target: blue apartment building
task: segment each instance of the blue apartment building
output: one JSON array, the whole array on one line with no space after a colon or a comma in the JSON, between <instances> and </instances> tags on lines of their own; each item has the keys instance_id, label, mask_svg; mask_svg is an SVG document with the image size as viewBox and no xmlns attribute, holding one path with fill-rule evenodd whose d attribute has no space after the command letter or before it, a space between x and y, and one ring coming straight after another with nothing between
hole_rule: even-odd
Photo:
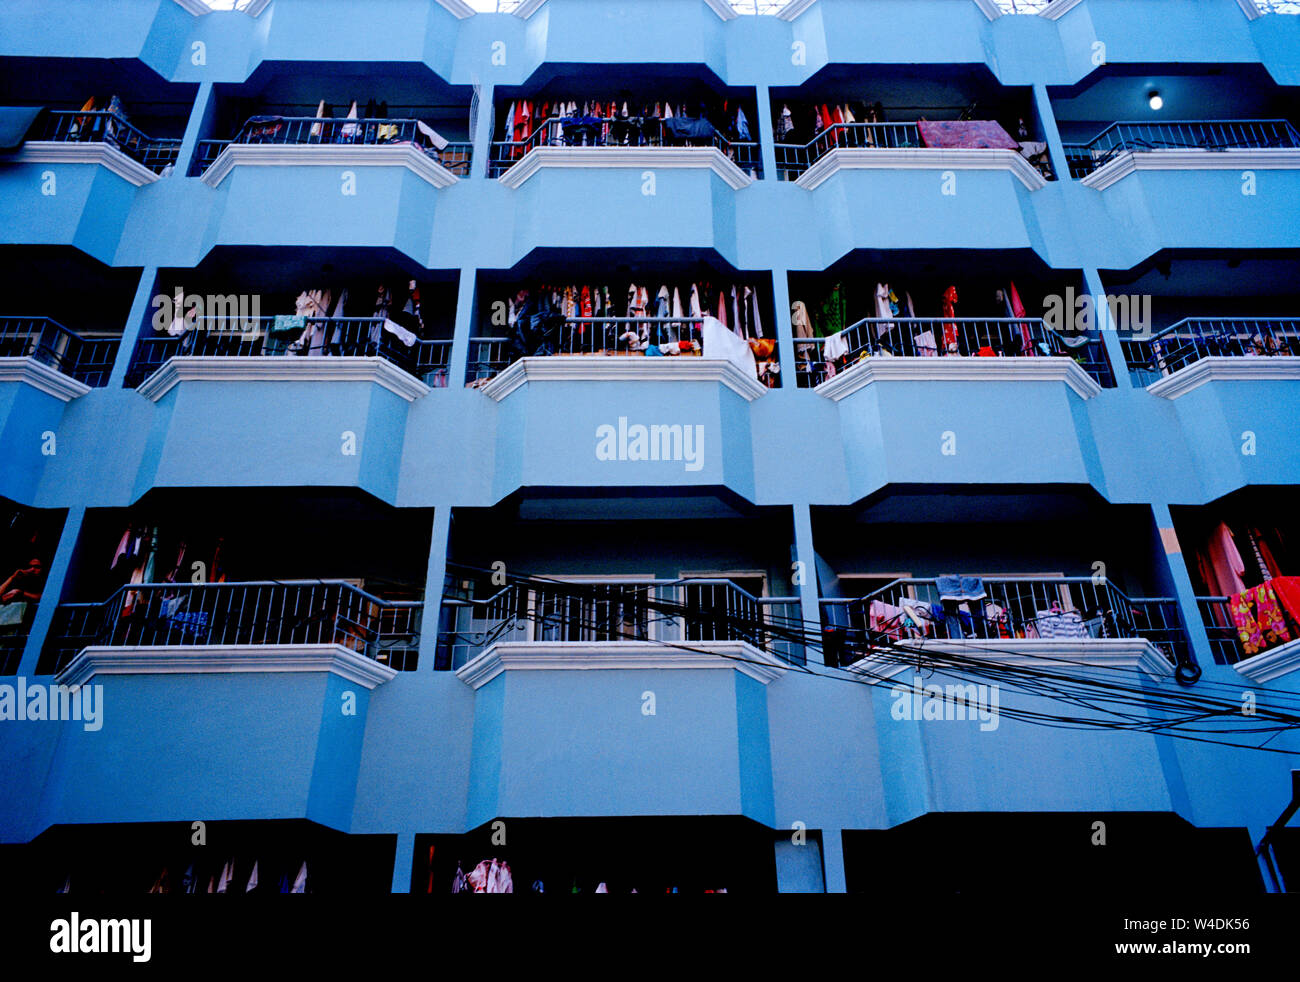
<instances>
[{"instance_id":1,"label":"blue apartment building","mask_svg":"<svg viewBox=\"0 0 1300 982\"><path fill-rule=\"evenodd\" d=\"M1300 21L1282 0L527 0L482 12L459 0L21 0L0 5L0 751L0 890L38 894L244 891L255 874L261 891L446 894L495 858L509 864L515 892L980 892L1092 893L1157 885L1243 896L1300 885L1300 830L1282 825L1300 745Z\"/></svg>"}]
</instances>

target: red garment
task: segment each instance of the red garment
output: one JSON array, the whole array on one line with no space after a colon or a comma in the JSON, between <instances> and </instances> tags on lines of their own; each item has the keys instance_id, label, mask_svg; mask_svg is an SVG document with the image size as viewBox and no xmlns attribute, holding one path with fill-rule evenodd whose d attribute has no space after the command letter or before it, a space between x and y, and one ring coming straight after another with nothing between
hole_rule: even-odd
<instances>
[{"instance_id":1,"label":"red garment","mask_svg":"<svg viewBox=\"0 0 1300 982\"><path fill-rule=\"evenodd\" d=\"M943 328L945 350L950 353L955 353L959 351L958 336L958 326L954 323L944 323ZM942 298L942 313L944 317L955 317L955 306L958 301L958 297L956 287L950 285L945 291Z\"/></svg>"},{"instance_id":2,"label":"red garment","mask_svg":"<svg viewBox=\"0 0 1300 982\"><path fill-rule=\"evenodd\" d=\"M1267 582L1272 587L1281 607L1290 618L1293 625L1300 629L1300 576L1279 576Z\"/></svg>"}]
</instances>

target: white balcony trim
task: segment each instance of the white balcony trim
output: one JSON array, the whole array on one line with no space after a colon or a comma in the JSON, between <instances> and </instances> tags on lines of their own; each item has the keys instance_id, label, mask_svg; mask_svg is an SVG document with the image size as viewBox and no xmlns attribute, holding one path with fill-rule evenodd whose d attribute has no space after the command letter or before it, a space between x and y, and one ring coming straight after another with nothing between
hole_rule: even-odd
<instances>
[{"instance_id":1,"label":"white balcony trim","mask_svg":"<svg viewBox=\"0 0 1300 982\"><path fill-rule=\"evenodd\" d=\"M791 0L776 16L779 20L792 21L808 10L816 4L817 0Z\"/></svg>"},{"instance_id":2,"label":"white balcony trim","mask_svg":"<svg viewBox=\"0 0 1300 982\"><path fill-rule=\"evenodd\" d=\"M178 356L170 359L138 386L136 392L155 402L182 381L251 382L367 382L376 384L411 403L431 391L426 384L381 357L341 356L306 357L286 356L230 356L214 357Z\"/></svg>"},{"instance_id":3,"label":"white balcony trim","mask_svg":"<svg viewBox=\"0 0 1300 982\"><path fill-rule=\"evenodd\" d=\"M717 14L724 22L729 21L738 17L738 13L734 10L726 0L704 0L707 6Z\"/></svg>"},{"instance_id":4,"label":"white balcony trim","mask_svg":"<svg viewBox=\"0 0 1300 982\"><path fill-rule=\"evenodd\" d=\"M5 163L98 164L137 187L152 183L159 179L159 175L106 142L27 141L18 152L3 157Z\"/></svg>"},{"instance_id":5,"label":"white balcony trim","mask_svg":"<svg viewBox=\"0 0 1300 982\"><path fill-rule=\"evenodd\" d=\"M369 690L397 676L395 669L366 657L341 644L300 645L189 645L114 647L94 646L83 649L55 678L58 683L71 686L86 684L96 677L110 675L161 675L329 672Z\"/></svg>"},{"instance_id":6,"label":"white balcony trim","mask_svg":"<svg viewBox=\"0 0 1300 982\"><path fill-rule=\"evenodd\" d=\"M1255 20L1264 16L1264 12L1255 4L1254 0L1237 0L1239 6L1245 14L1248 20Z\"/></svg>"},{"instance_id":7,"label":"white balcony trim","mask_svg":"<svg viewBox=\"0 0 1300 982\"><path fill-rule=\"evenodd\" d=\"M1010 149L990 148L959 149L955 148L909 148L893 149L837 148L831 150L813 164L795 181L796 185L812 190L841 170L1004 170L1010 172L1031 192L1046 187L1047 181L1019 152Z\"/></svg>"},{"instance_id":8,"label":"white balcony trim","mask_svg":"<svg viewBox=\"0 0 1300 982\"><path fill-rule=\"evenodd\" d=\"M1148 385L1146 392L1167 399L1175 399L1209 382L1217 381L1270 380L1300 380L1300 356L1211 356L1202 358Z\"/></svg>"},{"instance_id":9,"label":"white balcony trim","mask_svg":"<svg viewBox=\"0 0 1300 982\"><path fill-rule=\"evenodd\" d=\"M1059 667L1064 666L1140 670L1158 681L1174 676L1174 666L1153 644L1144 639L971 639L967 640L933 639L900 641L911 651L917 649L934 653L978 658L1011 666ZM870 655L846 667L847 671L891 679L904 672L916 672L916 666L900 656Z\"/></svg>"},{"instance_id":10,"label":"white balcony trim","mask_svg":"<svg viewBox=\"0 0 1300 982\"><path fill-rule=\"evenodd\" d=\"M32 357L0 357L0 382L18 382L27 384L64 402L68 402L89 392L91 387L75 379L69 377Z\"/></svg>"},{"instance_id":11,"label":"white balcony trim","mask_svg":"<svg viewBox=\"0 0 1300 982\"><path fill-rule=\"evenodd\" d=\"M257 18L269 5L272 0L250 0L250 2L244 9L244 13L253 18Z\"/></svg>"},{"instance_id":12,"label":"white balcony trim","mask_svg":"<svg viewBox=\"0 0 1300 982\"><path fill-rule=\"evenodd\" d=\"M1068 12L1082 2L1082 0L1052 0L1043 10L1039 12L1039 16L1053 21L1058 20Z\"/></svg>"},{"instance_id":13,"label":"white balcony trim","mask_svg":"<svg viewBox=\"0 0 1300 982\"><path fill-rule=\"evenodd\" d=\"M346 167L381 166L403 166L436 188L447 188L460 179L412 144L382 146L359 145L229 144L202 175L201 181L215 188L238 166L266 166L277 167L310 166Z\"/></svg>"},{"instance_id":14,"label":"white balcony trim","mask_svg":"<svg viewBox=\"0 0 1300 982\"><path fill-rule=\"evenodd\" d=\"M1062 382L1083 399L1090 399L1101 393L1102 387L1072 359L1064 357L983 357L974 356L910 357L872 356L860 361L815 387L814 391L836 402L872 383L884 381L911 381L915 382L962 381Z\"/></svg>"},{"instance_id":15,"label":"white balcony trim","mask_svg":"<svg viewBox=\"0 0 1300 982\"><path fill-rule=\"evenodd\" d=\"M461 0L435 0L438 4L459 19L465 19L473 16L476 12L473 7Z\"/></svg>"},{"instance_id":16,"label":"white balcony trim","mask_svg":"<svg viewBox=\"0 0 1300 982\"><path fill-rule=\"evenodd\" d=\"M754 377L731 361L690 356L645 357L641 356L557 355L544 357L528 357L518 360L479 388L482 393L499 402L526 383L542 381L671 382L691 381L720 383L751 403L769 391Z\"/></svg>"},{"instance_id":17,"label":"white balcony trim","mask_svg":"<svg viewBox=\"0 0 1300 982\"><path fill-rule=\"evenodd\" d=\"M542 7L546 0L523 0L512 12L513 15L522 19L528 19Z\"/></svg>"},{"instance_id":18,"label":"white balcony trim","mask_svg":"<svg viewBox=\"0 0 1300 982\"><path fill-rule=\"evenodd\" d=\"M1300 669L1300 639L1296 639L1278 647L1249 657L1236 662L1233 666L1236 671L1246 678L1259 684L1266 683Z\"/></svg>"},{"instance_id":19,"label":"white balcony trim","mask_svg":"<svg viewBox=\"0 0 1300 982\"><path fill-rule=\"evenodd\" d=\"M735 670L767 685L787 672L785 663L745 642L689 642L692 650L685 650L650 641L624 641L620 642L501 642L493 644L456 671L456 676L476 691L504 671L575 670Z\"/></svg>"},{"instance_id":20,"label":"white balcony trim","mask_svg":"<svg viewBox=\"0 0 1300 982\"><path fill-rule=\"evenodd\" d=\"M993 21L1004 15L999 7L991 0L974 0L975 4L985 15L989 21Z\"/></svg>"},{"instance_id":21,"label":"white balcony trim","mask_svg":"<svg viewBox=\"0 0 1300 982\"><path fill-rule=\"evenodd\" d=\"M1300 148L1247 148L1216 150L1172 148L1152 151L1125 151L1081 179L1080 184L1101 191L1138 170L1223 170L1236 171L1244 169L1300 169Z\"/></svg>"},{"instance_id":22,"label":"white balcony trim","mask_svg":"<svg viewBox=\"0 0 1300 982\"><path fill-rule=\"evenodd\" d=\"M715 147L668 147L658 148L626 147L535 147L497 179L506 187L517 188L542 168L561 168L710 169L734 189L742 189L755 181Z\"/></svg>"},{"instance_id":23,"label":"white balcony trim","mask_svg":"<svg viewBox=\"0 0 1300 982\"><path fill-rule=\"evenodd\" d=\"M212 8L209 7L200 0L174 0L175 3L194 16L203 16L212 13Z\"/></svg>"}]
</instances>

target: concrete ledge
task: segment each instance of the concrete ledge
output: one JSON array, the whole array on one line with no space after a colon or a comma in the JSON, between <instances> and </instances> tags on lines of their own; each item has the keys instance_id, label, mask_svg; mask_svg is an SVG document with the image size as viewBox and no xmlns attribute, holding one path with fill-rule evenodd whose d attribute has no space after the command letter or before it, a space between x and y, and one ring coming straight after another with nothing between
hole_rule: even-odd
<instances>
[{"instance_id":1,"label":"concrete ledge","mask_svg":"<svg viewBox=\"0 0 1300 982\"><path fill-rule=\"evenodd\" d=\"M1047 181L1017 150L1003 149L906 148L900 149L834 148L811 165L794 183L809 190L814 189L835 174L845 170L1001 170L1011 172L1030 192L1046 187Z\"/></svg>"},{"instance_id":2,"label":"concrete ledge","mask_svg":"<svg viewBox=\"0 0 1300 982\"><path fill-rule=\"evenodd\" d=\"M104 167L134 186L142 186L159 180L159 176L145 166L109 144L98 142L28 141L16 152L0 158L0 163L96 164Z\"/></svg>"},{"instance_id":3,"label":"concrete ledge","mask_svg":"<svg viewBox=\"0 0 1300 982\"><path fill-rule=\"evenodd\" d=\"M1151 151L1124 151L1079 181L1082 185L1098 190L1104 190L1130 174L1140 170L1229 170L1256 169L1300 169L1300 148L1229 149L1217 150L1171 148Z\"/></svg>"},{"instance_id":4,"label":"concrete ledge","mask_svg":"<svg viewBox=\"0 0 1300 982\"><path fill-rule=\"evenodd\" d=\"M1209 382L1217 381L1272 380L1300 380L1300 356L1210 356L1198 360L1148 385L1145 391L1162 398L1175 399Z\"/></svg>"},{"instance_id":5,"label":"concrete ledge","mask_svg":"<svg viewBox=\"0 0 1300 982\"><path fill-rule=\"evenodd\" d=\"M567 381L718 382L751 402L769 391L755 378L731 361L690 356L668 356L662 357L575 355L571 356L527 357L514 363L480 387L480 391L495 401L500 401L525 383L543 381Z\"/></svg>"},{"instance_id":6,"label":"concrete ledge","mask_svg":"<svg viewBox=\"0 0 1300 982\"><path fill-rule=\"evenodd\" d=\"M785 663L745 642L690 642L690 651L651 641L625 641L621 642L514 642L494 644L456 671L456 676L476 691L504 671L575 670L735 670L766 684L784 675L788 668Z\"/></svg>"},{"instance_id":7,"label":"concrete ledge","mask_svg":"<svg viewBox=\"0 0 1300 982\"><path fill-rule=\"evenodd\" d=\"M742 189L755 181L715 147L667 147L659 148L629 147L550 147L534 147L497 179L504 186L517 188L541 169L554 167L565 168L710 169L734 189Z\"/></svg>"},{"instance_id":8,"label":"concrete ledge","mask_svg":"<svg viewBox=\"0 0 1300 982\"><path fill-rule=\"evenodd\" d=\"M1001 665L1046 668L1079 667L1096 667L1139 670L1158 681L1174 677L1174 665L1151 643L1143 639L1103 639L987 639L958 640L936 639L910 640L899 643L911 651L915 649L940 655L955 655L994 661ZM870 655L846 667L847 671L891 679L902 672L915 670L915 655L899 653L896 657ZM913 659L912 665L906 662L907 657Z\"/></svg>"},{"instance_id":9,"label":"concrete ledge","mask_svg":"<svg viewBox=\"0 0 1300 982\"><path fill-rule=\"evenodd\" d=\"M1243 659L1234 664L1233 668L1244 677L1258 683L1265 683L1286 675L1300 669L1300 638L1278 647Z\"/></svg>"},{"instance_id":10,"label":"concrete ledge","mask_svg":"<svg viewBox=\"0 0 1300 982\"><path fill-rule=\"evenodd\" d=\"M385 359L377 357L345 357L333 356L311 357L286 356L216 357L176 356L170 359L138 386L136 391L155 403L181 381L257 382L368 382L379 385L411 403L431 391L428 386Z\"/></svg>"},{"instance_id":11,"label":"concrete ledge","mask_svg":"<svg viewBox=\"0 0 1300 982\"><path fill-rule=\"evenodd\" d=\"M960 381L1062 382L1083 399L1093 398L1103 390L1073 359L1062 357L995 357L989 358L969 356L915 357L873 356L862 360L815 387L814 392L837 402L866 386L878 382L908 381L915 382Z\"/></svg>"},{"instance_id":12,"label":"concrete ledge","mask_svg":"<svg viewBox=\"0 0 1300 982\"><path fill-rule=\"evenodd\" d=\"M62 373L50 366L32 357L0 357L0 382L18 382L30 385L66 403L91 391L91 387Z\"/></svg>"},{"instance_id":13,"label":"concrete ledge","mask_svg":"<svg viewBox=\"0 0 1300 982\"><path fill-rule=\"evenodd\" d=\"M371 166L403 166L436 188L447 188L460 179L417 147L407 144L391 146L337 145L231 144L225 147L219 156L200 178L206 184L215 188L238 166L261 166L278 167L301 166L354 167Z\"/></svg>"},{"instance_id":14,"label":"concrete ledge","mask_svg":"<svg viewBox=\"0 0 1300 982\"><path fill-rule=\"evenodd\" d=\"M313 645L185 645L138 647L86 647L55 677L58 684L83 685L100 675L142 675L329 672L355 684L371 689L396 677L397 671L339 644Z\"/></svg>"},{"instance_id":15,"label":"concrete ledge","mask_svg":"<svg viewBox=\"0 0 1300 982\"><path fill-rule=\"evenodd\" d=\"M1078 5L1083 0L1052 0L1043 10L1039 12L1039 16L1053 21L1058 20L1066 13Z\"/></svg>"}]
</instances>

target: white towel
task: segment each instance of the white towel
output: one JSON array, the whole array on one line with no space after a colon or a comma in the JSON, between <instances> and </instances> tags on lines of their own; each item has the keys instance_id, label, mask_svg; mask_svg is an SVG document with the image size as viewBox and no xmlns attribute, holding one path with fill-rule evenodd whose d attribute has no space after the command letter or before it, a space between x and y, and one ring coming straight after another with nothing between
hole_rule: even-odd
<instances>
[{"instance_id":1,"label":"white towel","mask_svg":"<svg viewBox=\"0 0 1300 982\"><path fill-rule=\"evenodd\" d=\"M395 335L408 347L412 346L417 340L416 335L409 330L397 323L391 320L386 318L383 325L385 330Z\"/></svg>"},{"instance_id":2,"label":"white towel","mask_svg":"<svg viewBox=\"0 0 1300 982\"><path fill-rule=\"evenodd\" d=\"M739 338L718 320L710 316L704 316L702 328L703 357L730 361L750 373L751 377L757 377L757 365L752 351L747 342Z\"/></svg>"},{"instance_id":3,"label":"white towel","mask_svg":"<svg viewBox=\"0 0 1300 982\"><path fill-rule=\"evenodd\" d=\"M823 347L823 360L828 362L833 361L850 353L846 338L844 336L845 332L841 331L827 337Z\"/></svg>"}]
</instances>

